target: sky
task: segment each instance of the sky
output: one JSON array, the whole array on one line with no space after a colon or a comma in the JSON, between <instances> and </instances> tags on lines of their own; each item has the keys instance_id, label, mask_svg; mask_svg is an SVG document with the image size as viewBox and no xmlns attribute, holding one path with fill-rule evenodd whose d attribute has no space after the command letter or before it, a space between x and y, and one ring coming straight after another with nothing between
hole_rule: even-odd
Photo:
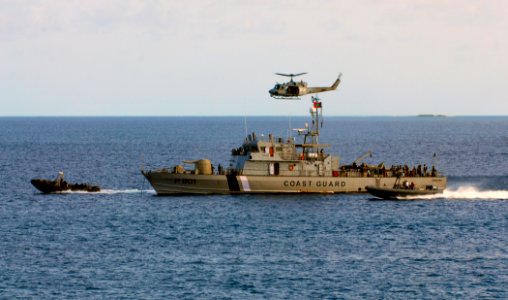
<instances>
[{"instance_id":1,"label":"sky","mask_svg":"<svg viewBox=\"0 0 508 300\"><path fill-rule=\"evenodd\" d=\"M421 114L470 115L508 115L508 4L504 1L441 0L411 1L394 0L322 1L285 0L279 1L223 1L53 0L44 1L0 0L0 116L207 116L306 115L310 102L310 96L304 96L298 101L273 100L267 92L277 82L283 82L287 79L273 73L309 72L301 78L311 86L330 86L341 72L343 79L336 92L321 93L325 115L352 116L400 116Z\"/></svg>"}]
</instances>

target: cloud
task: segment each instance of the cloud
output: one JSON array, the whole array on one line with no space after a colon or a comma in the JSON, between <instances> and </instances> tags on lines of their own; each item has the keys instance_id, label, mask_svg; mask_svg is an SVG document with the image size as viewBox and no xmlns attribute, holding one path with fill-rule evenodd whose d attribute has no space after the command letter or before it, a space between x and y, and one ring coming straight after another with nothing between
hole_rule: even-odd
<instances>
[{"instance_id":1,"label":"cloud","mask_svg":"<svg viewBox=\"0 0 508 300\"><path fill-rule=\"evenodd\" d=\"M0 98L19 99L10 105L12 113L22 111L31 105L16 105L24 101L48 101L66 109L60 113L71 113L90 106L117 107L122 103L134 113L151 108L156 115L165 110L175 115L187 112L172 105L172 99L187 99L199 106L213 101L219 107L236 101L240 96L246 104L226 107L229 114L244 114L241 106L259 102L277 79L273 72L309 72L305 79L311 84L328 84L341 70L344 74L340 95L364 101L366 110L378 115L396 109L401 113L425 104L445 107L437 99L450 99L452 104L466 98L471 102L478 101L482 94L496 100L506 93L502 79L508 76L507 8L502 1L489 1L480 5L475 1L303 1L146 1L124 0L96 1L0 1ZM354 113L359 107L334 105L328 107L336 113ZM248 112L264 115L266 109L253 105ZM385 111L375 109L378 100L383 98ZM198 114L225 112L203 108ZM402 105L412 96L414 108ZM62 105L70 100L78 104L70 106ZM506 105L497 105L508 112Z\"/></svg>"}]
</instances>

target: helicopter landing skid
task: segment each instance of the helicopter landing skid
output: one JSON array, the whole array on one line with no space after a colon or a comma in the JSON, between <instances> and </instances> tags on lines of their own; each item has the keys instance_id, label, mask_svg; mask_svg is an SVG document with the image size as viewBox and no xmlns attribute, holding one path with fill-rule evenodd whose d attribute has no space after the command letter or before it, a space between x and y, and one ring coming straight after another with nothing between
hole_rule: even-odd
<instances>
[{"instance_id":1,"label":"helicopter landing skid","mask_svg":"<svg viewBox=\"0 0 508 300\"><path fill-rule=\"evenodd\" d=\"M297 97L293 97L277 96L270 96L273 98L279 100L301 100L301 98Z\"/></svg>"}]
</instances>

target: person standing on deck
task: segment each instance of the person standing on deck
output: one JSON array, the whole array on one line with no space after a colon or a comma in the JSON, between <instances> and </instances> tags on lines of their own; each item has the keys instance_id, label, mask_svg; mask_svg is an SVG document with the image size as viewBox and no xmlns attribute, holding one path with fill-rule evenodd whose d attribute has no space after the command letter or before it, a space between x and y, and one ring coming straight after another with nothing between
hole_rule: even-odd
<instances>
[{"instance_id":1,"label":"person standing on deck","mask_svg":"<svg viewBox=\"0 0 508 300\"><path fill-rule=\"evenodd\" d=\"M64 173L63 171L59 171L57 176L55 180L56 184L56 186L60 187L64 180Z\"/></svg>"}]
</instances>

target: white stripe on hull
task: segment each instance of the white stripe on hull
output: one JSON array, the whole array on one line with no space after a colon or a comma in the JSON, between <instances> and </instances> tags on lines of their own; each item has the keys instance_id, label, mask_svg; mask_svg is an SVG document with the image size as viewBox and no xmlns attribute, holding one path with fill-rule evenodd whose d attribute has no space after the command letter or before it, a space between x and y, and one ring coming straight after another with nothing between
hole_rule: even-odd
<instances>
[{"instance_id":1,"label":"white stripe on hull","mask_svg":"<svg viewBox=\"0 0 508 300\"><path fill-rule=\"evenodd\" d=\"M242 184L242 190L245 192L250 192L251 190L247 177L248 176L238 176Z\"/></svg>"}]
</instances>

